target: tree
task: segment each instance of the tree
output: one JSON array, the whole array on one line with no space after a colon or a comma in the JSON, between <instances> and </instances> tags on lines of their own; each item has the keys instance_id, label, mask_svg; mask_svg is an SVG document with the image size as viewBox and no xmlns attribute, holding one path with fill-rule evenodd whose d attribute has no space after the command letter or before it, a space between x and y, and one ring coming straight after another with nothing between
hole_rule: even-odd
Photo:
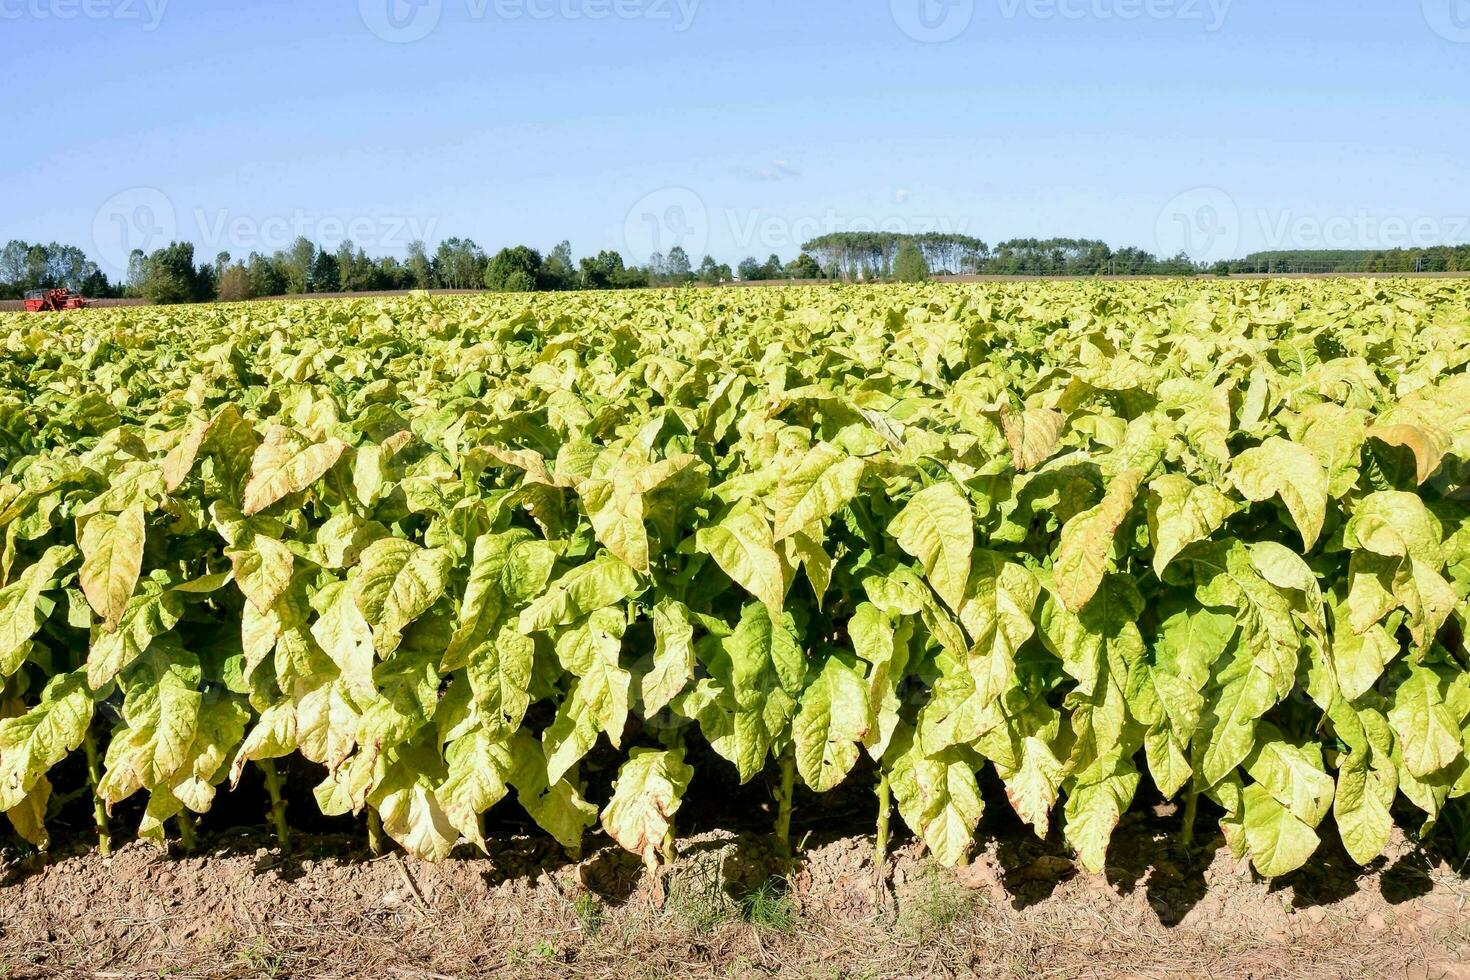
<instances>
[{"instance_id":1,"label":"tree","mask_svg":"<svg viewBox=\"0 0 1470 980\"><path fill-rule=\"evenodd\" d=\"M918 246L913 241L905 241L899 248L893 266L894 276L901 282L913 283L927 280L929 276L929 266Z\"/></svg>"},{"instance_id":2,"label":"tree","mask_svg":"<svg viewBox=\"0 0 1470 980\"><path fill-rule=\"evenodd\" d=\"M675 245L669 252L666 261L666 275L672 281L681 284L691 281L694 277L693 272L688 254L682 246Z\"/></svg>"},{"instance_id":3,"label":"tree","mask_svg":"<svg viewBox=\"0 0 1470 980\"><path fill-rule=\"evenodd\" d=\"M265 297L282 295L288 288L286 278L281 268L273 258L256 253L251 253L246 267L249 280L249 292L252 297Z\"/></svg>"},{"instance_id":4,"label":"tree","mask_svg":"<svg viewBox=\"0 0 1470 980\"><path fill-rule=\"evenodd\" d=\"M818 279L825 278L822 269L813 256L806 252L802 252L799 256L785 267L785 277L791 279Z\"/></svg>"},{"instance_id":5,"label":"tree","mask_svg":"<svg viewBox=\"0 0 1470 980\"><path fill-rule=\"evenodd\" d=\"M310 289L311 275L316 257L317 249L314 243L304 237L298 237L285 253L277 253L277 264L286 279L286 292L294 294L305 293Z\"/></svg>"},{"instance_id":6,"label":"tree","mask_svg":"<svg viewBox=\"0 0 1470 980\"><path fill-rule=\"evenodd\" d=\"M309 287L311 292L326 293L341 291L341 271L337 258L331 253L321 249L317 254L311 268Z\"/></svg>"},{"instance_id":7,"label":"tree","mask_svg":"<svg viewBox=\"0 0 1470 980\"><path fill-rule=\"evenodd\" d=\"M580 279L570 243L564 240L558 244L544 260L541 271L542 288L550 290L568 290L578 288Z\"/></svg>"},{"instance_id":8,"label":"tree","mask_svg":"<svg viewBox=\"0 0 1470 980\"><path fill-rule=\"evenodd\" d=\"M0 252L0 298L18 298L30 289L48 289L62 287L85 296L104 297L115 295L118 291L110 284L105 276L80 248L53 242L45 245L12 240Z\"/></svg>"},{"instance_id":9,"label":"tree","mask_svg":"<svg viewBox=\"0 0 1470 980\"><path fill-rule=\"evenodd\" d=\"M23 293L26 273L26 264L25 259L28 248L27 243L17 240L11 240L0 252L0 282L7 288L7 292Z\"/></svg>"},{"instance_id":10,"label":"tree","mask_svg":"<svg viewBox=\"0 0 1470 980\"><path fill-rule=\"evenodd\" d=\"M470 239L450 238L441 243L434 256L433 265L435 277L441 286L452 289L474 289L483 285L487 259L484 252Z\"/></svg>"},{"instance_id":11,"label":"tree","mask_svg":"<svg viewBox=\"0 0 1470 980\"><path fill-rule=\"evenodd\" d=\"M130 252L126 276L126 291L129 295L142 296L143 283L146 277L146 265L147 257L141 249L135 248Z\"/></svg>"},{"instance_id":12,"label":"tree","mask_svg":"<svg viewBox=\"0 0 1470 980\"><path fill-rule=\"evenodd\" d=\"M753 257L748 257L740 262L737 269L740 279L747 282L760 280L765 278L766 267L760 261Z\"/></svg>"},{"instance_id":13,"label":"tree","mask_svg":"<svg viewBox=\"0 0 1470 980\"><path fill-rule=\"evenodd\" d=\"M385 287L378 265L368 258L363 250L354 246L351 240L342 242L337 251L336 258L339 272L340 290L346 292L366 291Z\"/></svg>"},{"instance_id":14,"label":"tree","mask_svg":"<svg viewBox=\"0 0 1470 980\"><path fill-rule=\"evenodd\" d=\"M194 278L191 298L192 302L207 302L214 301L217 297L217 290L218 278L215 273L215 267L211 264L204 264L196 268Z\"/></svg>"},{"instance_id":15,"label":"tree","mask_svg":"<svg viewBox=\"0 0 1470 980\"><path fill-rule=\"evenodd\" d=\"M544 260L539 252L526 246L516 246L512 248L503 249L491 258L485 269L484 284L487 289L502 292L530 292L539 288Z\"/></svg>"},{"instance_id":16,"label":"tree","mask_svg":"<svg viewBox=\"0 0 1470 980\"><path fill-rule=\"evenodd\" d=\"M217 294L220 302L238 302L252 298L250 274L245 265L240 262L226 267L218 278Z\"/></svg>"},{"instance_id":17,"label":"tree","mask_svg":"<svg viewBox=\"0 0 1470 980\"><path fill-rule=\"evenodd\" d=\"M648 276L641 270L627 268L621 255L615 251L602 250L595 258L584 258L580 261L582 285L584 289L613 289L638 288L648 285Z\"/></svg>"},{"instance_id":18,"label":"tree","mask_svg":"<svg viewBox=\"0 0 1470 980\"><path fill-rule=\"evenodd\" d=\"M717 285L735 278L729 264L717 263L713 257L706 255L702 261L697 274L698 280L708 285Z\"/></svg>"},{"instance_id":19,"label":"tree","mask_svg":"<svg viewBox=\"0 0 1470 980\"><path fill-rule=\"evenodd\" d=\"M194 248L191 242L175 242L152 253L143 262L140 292L143 298L155 304L170 304L183 303L198 299L198 273L193 264Z\"/></svg>"},{"instance_id":20,"label":"tree","mask_svg":"<svg viewBox=\"0 0 1470 980\"><path fill-rule=\"evenodd\" d=\"M414 288L413 278L409 269L396 258L391 256L385 256L378 262L376 278L383 289L398 290Z\"/></svg>"},{"instance_id":21,"label":"tree","mask_svg":"<svg viewBox=\"0 0 1470 980\"><path fill-rule=\"evenodd\" d=\"M409 243L405 265L412 288L417 289L430 289L433 283L432 265L427 253L425 244L422 240Z\"/></svg>"}]
</instances>

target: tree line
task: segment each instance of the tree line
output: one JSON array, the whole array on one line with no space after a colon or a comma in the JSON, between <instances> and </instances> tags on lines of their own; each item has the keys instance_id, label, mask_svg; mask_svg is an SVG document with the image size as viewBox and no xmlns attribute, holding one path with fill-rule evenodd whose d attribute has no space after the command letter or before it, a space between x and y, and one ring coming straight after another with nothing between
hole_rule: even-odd
<instances>
[{"instance_id":1,"label":"tree line","mask_svg":"<svg viewBox=\"0 0 1470 980\"><path fill-rule=\"evenodd\" d=\"M0 252L0 299L18 299L28 290L64 288L89 297L114 298L121 296L121 287L110 283L108 278L80 248L56 243L42 244L11 240Z\"/></svg>"},{"instance_id":2,"label":"tree line","mask_svg":"<svg viewBox=\"0 0 1470 980\"><path fill-rule=\"evenodd\" d=\"M1378 273L1451 272L1470 271L1470 243L1461 245L1389 250L1281 250L1252 253L1241 259L1218 263L1212 270L1235 274L1270 274L1359 272Z\"/></svg>"},{"instance_id":3,"label":"tree line","mask_svg":"<svg viewBox=\"0 0 1470 980\"><path fill-rule=\"evenodd\" d=\"M930 233L911 235L888 232L844 232L825 235L804 244L803 249L814 255L831 277L851 280L892 278L899 253L906 244L915 247L935 274L978 275L1091 276L1104 275L1194 275L1208 270L1183 255L1163 259L1142 249L1129 247L1115 250L1101 240L1057 238L1047 239L1013 239L991 246L982 240L962 234Z\"/></svg>"},{"instance_id":4,"label":"tree line","mask_svg":"<svg viewBox=\"0 0 1470 980\"><path fill-rule=\"evenodd\" d=\"M149 253L133 251L124 281L115 284L76 246L11 241L0 252L0 299L16 299L29 290L63 287L90 298L136 297L155 303L234 301L283 295L428 289L515 291L597 290L774 280L913 281L933 275L969 274L1035 276L1167 275L1318 272L1407 272L1470 271L1470 245L1388 250L1291 250L1255 253L1240 259L1204 264L1180 255L1163 259L1139 247L1115 249L1096 239L1012 239L993 246L971 236L943 233L840 232L812 239L793 260L746 258L735 269L706 255L696 267L681 246L654 255L643 265L628 264L618 251L606 250L577 260L566 240L545 254L522 244L489 255L471 239L449 238L430 251L422 241L409 244L405 257L372 258L350 241L328 250L303 237L282 250L235 259L226 251L201 262L190 242L175 242Z\"/></svg>"}]
</instances>

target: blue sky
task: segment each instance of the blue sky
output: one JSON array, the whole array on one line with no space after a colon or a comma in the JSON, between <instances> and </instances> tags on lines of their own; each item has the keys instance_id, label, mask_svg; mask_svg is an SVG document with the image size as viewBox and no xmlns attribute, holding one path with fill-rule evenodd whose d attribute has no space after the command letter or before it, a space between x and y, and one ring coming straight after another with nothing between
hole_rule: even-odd
<instances>
[{"instance_id":1,"label":"blue sky","mask_svg":"<svg viewBox=\"0 0 1470 980\"><path fill-rule=\"evenodd\" d=\"M748 254L792 256L811 234L850 228L963 231L993 243L1008 237L1070 235L1216 258L1269 246L1384 247L1470 240L1470 0L823 0L0 0L0 114L9 129L0 152L0 237L77 243L113 268L128 246L186 237L206 253L272 251L299 230L328 243L351 235L374 253L401 253L411 238L471 237L488 250L523 242L546 250L565 237L578 255L615 247L635 261L674 243L733 263Z\"/></svg>"}]
</instances>

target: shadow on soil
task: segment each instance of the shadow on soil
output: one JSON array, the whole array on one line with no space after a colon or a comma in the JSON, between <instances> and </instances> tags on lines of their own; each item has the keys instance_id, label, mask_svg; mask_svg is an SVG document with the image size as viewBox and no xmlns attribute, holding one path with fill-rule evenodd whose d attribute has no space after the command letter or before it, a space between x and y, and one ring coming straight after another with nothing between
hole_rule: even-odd
<instances>
[{"instance_id":1,"label":"shadow on soil","mask_svg":"<svg viewBox=\"0 0 1470 980\"><path fill-rule=\"evenodd\" d=\"M794 883L804 874L874 877L871 836L874 817L869 773L861 769L841 789L818 797L798 790L792 833L795 857L788 861L771 834L771 788L759 780L748 786L723 785L695 792L681 811L679 861L666 874L668 883L722 894L737 904L775 879ZM1140 890L1163 926L1176 926L1208 895L1207 872L1224 842L1215 830L1220 813L1202 801L1193 850L1180 848L1180 814L1146 784L1114 834L1105 871L1108 886L1125 896ZM315 773L301 772L291 778L292 851L283 855L261 825L266 809L264 793L248 779L235 793L220 792L219 805L201 821L196 855L252 856L256 873L296 882L318 861L371 862L361 819L321 817L309 795ZM598 833L588 834L582 859L540 834L518 806L509 802L493 813L486 833L492 850L488 858L467 847L456 851L451 861L472 862L490 888L514 881L532 882L575 866L582 887L613 907L630 902L648 882L641 861ZM998 779L988 771L980 779L986 814L979 829L975 866L956 875L966 888L989 888L994 898L1020 911L1047 901L1064 881L1082 872L1062 836L1058 814L1046 839L1040 839L1015 814ZM1364 879L1375 877L1386 901L1399 905L1430 893L1443 858L1458 866L1442 840L1437 851L1414 850L1361 868L1348 856L1328 820L1321 827L1322 844L1309 867L1273 882L1273 891L1290 891L1293 906L1301 908L1334 904L1360 891ZM57 862L91 852L93 836L88 800L77 800L55 815L50 825L59 847L45 854L22 847L4 848L0 887L15 886ZM141 797L119 807L111 820L115 832L136 824L144 806ZM915 855L918 849L895 813L893 850ZM175 843L170 843L169 858L182 857ZM118 833L118 846L130 839Z\"/></svg>"}]
</instances>

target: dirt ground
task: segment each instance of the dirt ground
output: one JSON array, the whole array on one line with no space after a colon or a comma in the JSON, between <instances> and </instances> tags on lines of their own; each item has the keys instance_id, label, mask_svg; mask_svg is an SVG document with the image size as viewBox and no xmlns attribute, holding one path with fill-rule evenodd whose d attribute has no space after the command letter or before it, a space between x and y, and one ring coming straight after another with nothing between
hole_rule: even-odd
<instances>
[{"instance_id":1,"label":"dirt ground","mask_svg":"<svg viewBox=\"0 0 1470 980\"><path fill-rule=\"evenodd\" d=\"M1214 842L1189 861L1171 852L1168 814L1131 815L1114 842L1106 876L1081 874L1057 844L1008 833L959 872L936 868L913 840L898 840L886 884L876 878L870 837L807 832L799 862L784 888L771 876L783 866L766 839L713 830L680 842L679 862L656 876L605 840L594 839L582 861L571 861L553 842L533 837L510 838L489 857L468 854L435 867L395 855L370 860L354 837L326 836L298 840L292 856L282 857L257 830L202 837L198 857L170 856L142 842L125 845L109 859L82 852L6 856L0 875L0 977L405 978L799 977L804 978L982 977L1355 977L1470 978L1470 876L1401 840L1372 868L1358 870L1330 840L1309 871L1267 884Z\"/></svg>"}]
</instances>

